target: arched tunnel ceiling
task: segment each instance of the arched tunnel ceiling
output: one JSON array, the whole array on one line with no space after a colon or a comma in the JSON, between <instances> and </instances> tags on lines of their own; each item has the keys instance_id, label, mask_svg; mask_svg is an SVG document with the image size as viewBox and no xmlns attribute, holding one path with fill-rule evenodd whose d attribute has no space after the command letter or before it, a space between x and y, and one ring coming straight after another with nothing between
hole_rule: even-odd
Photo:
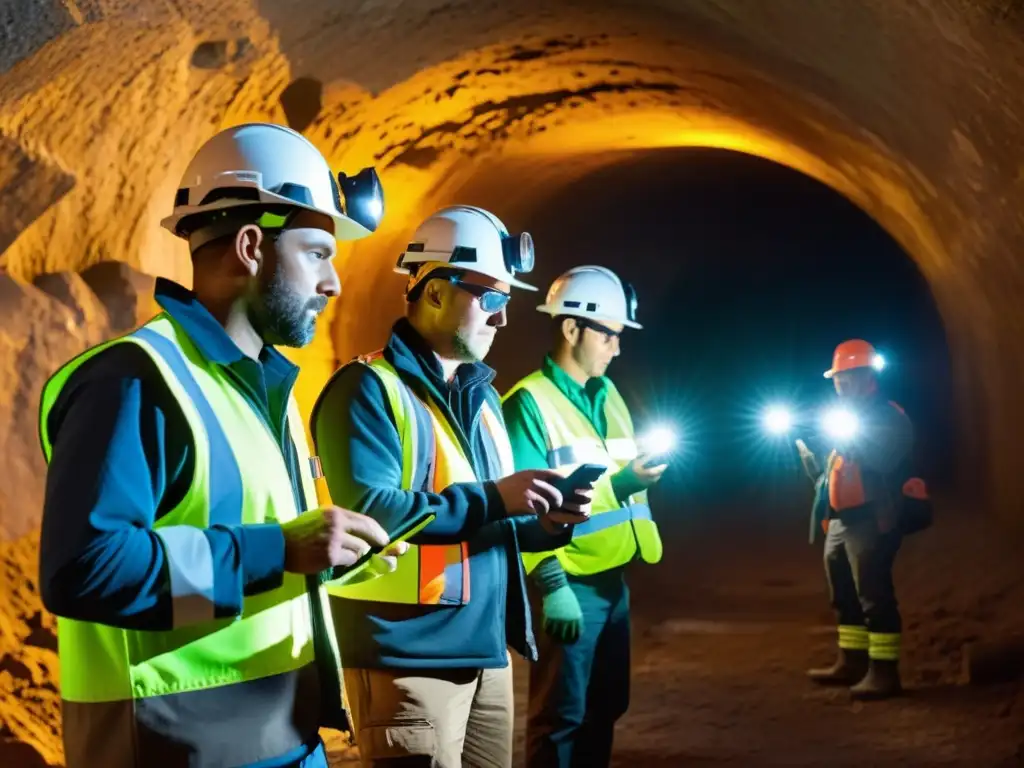
<instances>
[{"instance_id":1,"label":"arched tunnel ceiling","mask_svg":"<svg viewBox=\"0 0 1024 768\"><path fill-rule=\"evenodd\" d=\"M1024 241L1021 130L1024 108L1020 4L1009 0L810 3L783 4L745 0L598 2L382 0L340 4L322 0L135 0L10 0L0 25L0 192L8 215L0 220L0 264L20 280L118 258L146 272L188 281L187 255L158 225L192 150L222 126L255 119L295 122L342 169L377 163L389 197L384 231L349 250L342 270L347 292L329 320L333 330L296 356L304 365L302 396L307 400L338 359L381 340L399 305L396 280L381 284L416 217L444 202L471 196L509 218L534 206L547 190L630 150L683 145L730 147L791 165L835 187L871 213L911 253L932 285L956 360L965 456L992 464L986 476L997 499L1017 499L1024 483L1011 447L1024 413L1016 395L1020 374L1018 297L1024 285L1015 257Z\"/></svg>"}]
</instances>

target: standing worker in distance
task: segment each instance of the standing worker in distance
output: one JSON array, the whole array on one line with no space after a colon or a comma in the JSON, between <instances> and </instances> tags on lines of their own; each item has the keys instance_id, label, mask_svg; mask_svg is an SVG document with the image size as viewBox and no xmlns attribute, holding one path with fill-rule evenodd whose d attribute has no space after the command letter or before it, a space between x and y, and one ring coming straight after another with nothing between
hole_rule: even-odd
<instances>
[{"instance_id":1,"label":"standing worker in distance","mask_svg":"<svg viewBox=\"0 0 1024 768\"><path fill-rule=\"evenodd\" d=\"M563 494L550 484L559 475L548 470L513 473L513 462L491 369L482 363L505 320L511 288L532 289L515 276L532 268L534 247L528 234L510 235L498 217L480 208L457 206L440 210L421 224L399 260L397 271L408 274L406 317L396 323L386 348L343 367L327 385L313 411L312 430L331 498L367 513L393 532L429 512L437 518L412 540L413 550L402 558L397 571L366 584L329 586L339 639L358 744L364 765L511 766L513 717L512 674L507 645L529 659L536 657L520 552L548 550L570 540L569 523L587 518L583 507L563 503Z\"/></svg>"},{"instance_id":2,"label":"standing worker in distance","mask_svg":"<svg viewBox=\"0 0 1024 768\"><path fill-rule=\"evenodd\" d=\"M338 240L360 239L375 230L383 199L373 169L336 180L318 149L293 130L272 124L246 124L222 131L202 146L187 168L164 226L191 246L194 291L161 278L155 288L162 313L133 333L90 349L61 368L43 388L40 417L41 441L49 464L41 538L40 581L44 606L58 616L64 744L68 768L184 768L188 766L327 767L319 727L346 728L337 655L321 572L352 564L372 545L385 546L388 536L373 519L339 508L313 509L315 495L304 428L291 392L298 371L272 345L303 346L312 340L317 316L341 287L332 263Z\"/></svg>"},{"instance_id":3,"label":"standing worker in distance","mask_svg":"<svg viewBox=\"0 0 1024 768\"><path fill-rule=\"evenodd\" d=\"M835 436L835 448L826 461L823 474L817 478L819 516L826 531L824 562L830 597L838 618L838 658L831 667L808 671L810 678L820 684L849 686L855 699L884 699L901 693L899 670L901 620L891 572L905 532L912 532L900 512L925 497L923 482L909 476L914 432L904 411L881 394L876 370L882 361L871 344L861 340L848 340L836 347L832 368L826 372L845 407L846 434ZM798 444L805 465L811 475L816 462L805 445Z\"/></svg>"},{"instance_id":4,"label":"standing worker in distance","mask_svg":"<svg viewBox=\"0 0 1024 768\"><path fill-rule=\"evenodd\" d=\"M550 552L524 556L533 586L541 597L544 632L539 643L539 662L531 668L526 760L529 766L607 766L610 761L615 721L628 709L630 666L629 592L624 579L625 565L637 558L656 564L662 556L662 544L646 498L646 489L658 482L667 465L639 455L629 410L605 371L619 353L621 334L626 327L637 329L635 291L609 270L599 266L580 266L556 279L539 311L552 316L553 346L541 369L519 382L506 396L502 405L518 470L553 467L567 474L582 463L602 463L610 469L595 485L591 520L576 526L570 544Z\"/></svg>"}]
</instances>

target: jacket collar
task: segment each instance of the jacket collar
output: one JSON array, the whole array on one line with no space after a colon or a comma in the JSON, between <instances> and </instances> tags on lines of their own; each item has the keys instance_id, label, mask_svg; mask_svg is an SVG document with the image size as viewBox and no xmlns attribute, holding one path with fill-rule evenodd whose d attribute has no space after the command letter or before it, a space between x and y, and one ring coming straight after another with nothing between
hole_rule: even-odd
<instances>
[{"instance_id":1,"label":"jacket collar","mask_svg":"<svg viewBox=\"0 0 1024 768\"><path fill-rule=\"evenodd\" d=\"M585 401L589 400L596 403L606 391L609 383L607 377L597 377L589 379L585 385L581 385L566 372L548 355L543 362L542 369L543 374L552 381L559 390L571 400L575 397Z\"/></svg>"},{"instance_id":2,"label":"jacket collar","mask_svg":"<svg viewBox=\"0 0 1024 768\"><path fill-rule=\"evenodd\" d=\"M402 318L393 325L391 337L384 351L385 357L404 378L413 380L427 387L444 403L447 399L447 392L452 389L462 390L472 387L491 384L495 376L494 370L482 363L466 363L459 367L451 384L445 380L439 359L429 344L419 333L406 318Z\"/></svg>"},{"instance_id":3,"label":"jacket collar","mask_svg":"<svg viewBox=\"0 0 1024 768\"><path fill-rule=\"evenodd\" d=\"M155 284L155 298L160 307L182 328L204 357L214 363L226 367L247 359L245 355L228 335L220 323L198 299L194 293L174 281L158 277ZM270 385L272 381L285 381L297 373L299 369L272 346L266 344L261 351L259 358Z\"/></svg>"}]
</instances>

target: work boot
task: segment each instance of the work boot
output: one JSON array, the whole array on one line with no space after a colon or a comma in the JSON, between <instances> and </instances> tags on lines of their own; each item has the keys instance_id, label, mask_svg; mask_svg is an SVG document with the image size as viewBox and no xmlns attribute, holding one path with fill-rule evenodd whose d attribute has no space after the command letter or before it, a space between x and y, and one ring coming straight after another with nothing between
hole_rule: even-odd
<instances>
[{"instance_id":1,"label":"work boot","mask_svg":"<svg viewBox=\"0 0 1024 768\"><path fill-rule=\"evenodd\" d=\"M869 665L868 654L866 650L856 650L840 648L836 662L831 667L811 669L807 673L808 677L813 681L821 685L844 686L851 686L859 682L867 674Z\"/></svg>"},{"instance_id":2,"label":"work boot","mask_svg":"<svg viewBox=\"0 0 1024 768\"><path fill-rule=\"evenodd\" d=\"M869 665L868 672L860 682L850 688L850 694L853 699L863 701L888 699L902 694L902 689L899 672L898 661L871 659Z\"/></svg>"}]
</instances>

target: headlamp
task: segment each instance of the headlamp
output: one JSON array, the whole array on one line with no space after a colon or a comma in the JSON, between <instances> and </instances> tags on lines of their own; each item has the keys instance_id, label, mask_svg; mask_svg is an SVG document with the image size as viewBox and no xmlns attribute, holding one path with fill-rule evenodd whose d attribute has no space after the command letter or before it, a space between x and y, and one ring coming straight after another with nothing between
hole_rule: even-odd
<instances>
[{"instance_id":1,"label":"headlamp","mask_svg":"<svg viewBox=\"0 0 1024 768\"><path fill-rule=\"evenodd\" d=\"M628 321L633 323L637 322L636 318L637 314L638 302L636 291L632 284L626 281L622 281L622 285L626 304L626 316Z\"/></svg>"},{"instance_id":2,"label":"headlamp","mask_svg":"<svg viewBox=\"0 0 1024 768\"><path fill-rule=\"evenodd\" d=\"M535 262L535 254L532 236L528 233L524 232L516 235L501 234L501 243L505 267L511 274L532 272Z\"/></svg>"},{"instance_id":3,"label":"headlamp","mask_svg":"<svg viewBox=\"0 0 1024 768\"><path fill-rule=\"evenodd\" d=\"M338 205L344 214L371 232L376 231L384 215L384 200L382 186L374 168L368 167L351 177L343 173L338 173L337 181L343 198L343 205Z\"/></svg>"}]
</instances>

